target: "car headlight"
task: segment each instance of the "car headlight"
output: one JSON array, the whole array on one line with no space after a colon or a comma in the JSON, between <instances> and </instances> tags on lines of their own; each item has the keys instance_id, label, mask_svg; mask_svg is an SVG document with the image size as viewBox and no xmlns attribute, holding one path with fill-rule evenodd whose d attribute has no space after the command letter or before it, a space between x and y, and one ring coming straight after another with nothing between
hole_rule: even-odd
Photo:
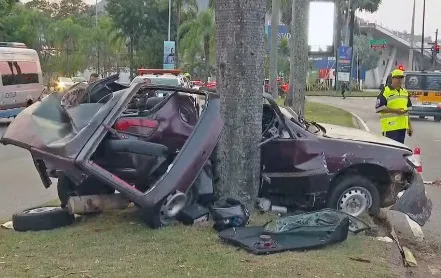
<instances>
[{"instance_id":1,"label":"car headlight","mask_svg":"<svg viewBox=\"0 0 441 278\"><path fill-rule=\"evenodd\" d=\"M421 166L421 162L420 158L415 156L412 154L404 157L407 163L413 168L417 168Z\"/></svg>"}]
</instances>

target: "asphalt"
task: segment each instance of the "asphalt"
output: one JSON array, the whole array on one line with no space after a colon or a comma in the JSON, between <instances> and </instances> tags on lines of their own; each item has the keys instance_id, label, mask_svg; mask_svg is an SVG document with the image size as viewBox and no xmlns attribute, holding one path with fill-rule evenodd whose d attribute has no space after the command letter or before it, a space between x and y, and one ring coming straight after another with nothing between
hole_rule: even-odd
<instances>
[{"instance_id":1,"label":"asphalt","mask_svg":"<svg viewBox=\"0 0 441 278\"><path fill-rule=\"evenodd\" d=\"M5 219L10 217L14 212L31 207L40 205L56 198L56 189L55 182L49 189L45 189L33 164L31 156L29 152L14 146L9 146L0 145L0 175L1 179L0 188L0 219ZM0 123L0 134L4 133L7 127L6 121L2 120Z\"/></svg>"},{"instance_id":2,"label":"asphalt","mask_svg":"<svg viewBox=\"0 0 441 278\"><path fill-rule=\"evenodd\" d=\"M406 137L405 144L413 149L417 147L421 148L421 153L423 169L423 176L425 181L433 181L441 177L440 165L441 157L441 123L434 122L432 118L421 119L412 116L411 120L414 131L413 137ZM338 107L346 110L359 116L367 125L373 133L381 134L381 130L379 122L379 117L374 110L376 99L371 97L367 97L363 98L359 97L348 98L344 99L335 97L308 97L308 100L322 103ZM432 216L423 228L424 236L427 240L437 243L441 246L441 186L426 185L426 191L432 200L433 204ZM403 235L411 237L413 233L406 218L401 213L395 212L391 213L392 223L396 226L396 230Z\"/></svg>"}]
</instances>

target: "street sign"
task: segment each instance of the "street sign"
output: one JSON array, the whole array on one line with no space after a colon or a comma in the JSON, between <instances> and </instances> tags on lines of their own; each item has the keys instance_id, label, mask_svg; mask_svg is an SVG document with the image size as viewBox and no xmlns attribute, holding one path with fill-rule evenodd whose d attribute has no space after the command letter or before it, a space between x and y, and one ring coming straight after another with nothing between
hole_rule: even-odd
<instances>
[{"instance_id":1,"label":"street sign","mask_svg":"<svg viewBox=\"0 0 441 278\"><path fill-rule=\"evenodd\" d=\"M350 78L351 66L352 52L352 48L350 47L344 46L340 46L338 49L338 59L337 63L338 67L337 73L338 71L337 79L338 77L338 81L349 82Z\"/></svg>"},{"instance_id":2,"label":"street sign","mask_svg":"<svg viewBox=\"0 0 441 278\"><path fill-rule=\"evenodd\" d=\"M375 49L382 49L387 48L387 41L386 39L382 39L380 40L370 40L369 42L370 48Z\"/></svg>"}]
</instances>

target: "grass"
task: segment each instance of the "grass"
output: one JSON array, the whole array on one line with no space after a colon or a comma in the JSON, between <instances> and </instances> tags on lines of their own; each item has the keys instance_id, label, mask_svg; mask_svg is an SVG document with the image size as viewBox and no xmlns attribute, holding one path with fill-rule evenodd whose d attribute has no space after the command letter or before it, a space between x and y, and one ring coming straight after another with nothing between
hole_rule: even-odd
<instances>
[{"instance_id":1,"label":"grass","mask_svg":"<svg viewBox=\"0 0 441 278\"><path fill-rule=\"evenodd\" d=\"M21 233L0 228L0 277L138 277L319 277L395 277L389 263L390 254L384 243L362 235L352 236L342 243L315 250L304 252L287 252L266 256L256 256L222 243L211 226L191 226L174 225L158 230L152 230L142 224L133 209L109 213L87 218L79 217L74 225L50 231ZM318 103L308 102L306 106L306 119L348 126L353 126L351 114L341 109ZM270 219L266 216L253 217L252 224L262 224ZM369 259L369 263L352 260L351 258ZM44 205L58 205L57 200Z\"/></svg>"},{"instance_id":2,"label":"grass","mask_svg":"<svg viewBox=\"0 0 441 278\"><path fill-rule=\"evenodd\" d=\"M349 127L355 127L352 114L342 109L335 107L319 103L313 102L306 102L305 109L305 118L310 121L315 121L321 123L326 123L344 126ZM279 98L275 100L279 105L283 105L283 99Z\"/></svg>"},{"instance_id":3,"label":"grass","mask_svg":"<svg viewBox=\"0 0 441 278\"><path fill-rule=\"evenodd\" d=\"M322 249L304 252L288 252L266 256L255 256L220 242L212 227L195 226L189 227L179 225L171 226L158 230L151 230L139 222L135 214L130 210L104 214L96 217L78 219L72 226L51 231L21 233L0 228L0 277L7 277L181 277L185 276L192 277L335 277L339 276L348 277L366 277L394 277L387 261L389 255L383 243L364 236L351 236L342 243L326 247ZM370 263L355 261L349 258L357 258L370 259ZM263 222L261 218L253 223Z\"/></svg>"},{"instance_id":4,"label":"grass","mask_svg":"<svg viewBox=\"0 0 441 278\"><path fill-rule=\"evenodd\" d=\"M345 95L347 97L377 97L379 92L380 91L349 91L351 92L346 92ZM323 96L338 97L342 97L340 91L336 91L330 90L332 91L307 91L307 96Z\"/></svg>"}]
</instances>

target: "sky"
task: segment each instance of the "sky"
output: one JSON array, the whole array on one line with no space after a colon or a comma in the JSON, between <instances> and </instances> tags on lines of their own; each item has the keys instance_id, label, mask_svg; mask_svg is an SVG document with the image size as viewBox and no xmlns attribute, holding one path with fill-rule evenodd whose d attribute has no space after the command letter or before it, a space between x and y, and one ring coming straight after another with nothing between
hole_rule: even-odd
<instances>
[{"instance_id":1,"label":"sky","mask_svg":"<svg viewBox=\"0 0 441 278\"><path fill-rule=\"evenodd\" d=\"M413 0L382 0L382 4L377 12L373 14L363 13L358 13L359 16L370 21L375 21L390 29L397 31L403 31L405 30L410 33L412 18ZM441 0L426 0L425 31L425 36L434 36L436 29L439 28L441 33ZM415 34L422 34L423 3L423 0L416 0L415 30Z\"/></svg>"},{"instance_id":2,"label":"sky","mask_svg":"<svg viewBox=\"0 0 441 278\"><path fill-rule=\"evenodd\" d=\"M413 0L382 0L379 10L375 14L363 13L358 13L358 16L380 24L390 29L397 31L403 31L405 30L410 33L412 14ZM426 8L425 35L430 36L434 36L435 30L439 27L441 33L441 0L426 0ZM415 34L421 34L422 26L423 0L416 0ZM88 4L92 5L95 4L95 0L83 0ZM26 2L30 0L22 0L22 2Z\"/></svg>"}]
</instances>

